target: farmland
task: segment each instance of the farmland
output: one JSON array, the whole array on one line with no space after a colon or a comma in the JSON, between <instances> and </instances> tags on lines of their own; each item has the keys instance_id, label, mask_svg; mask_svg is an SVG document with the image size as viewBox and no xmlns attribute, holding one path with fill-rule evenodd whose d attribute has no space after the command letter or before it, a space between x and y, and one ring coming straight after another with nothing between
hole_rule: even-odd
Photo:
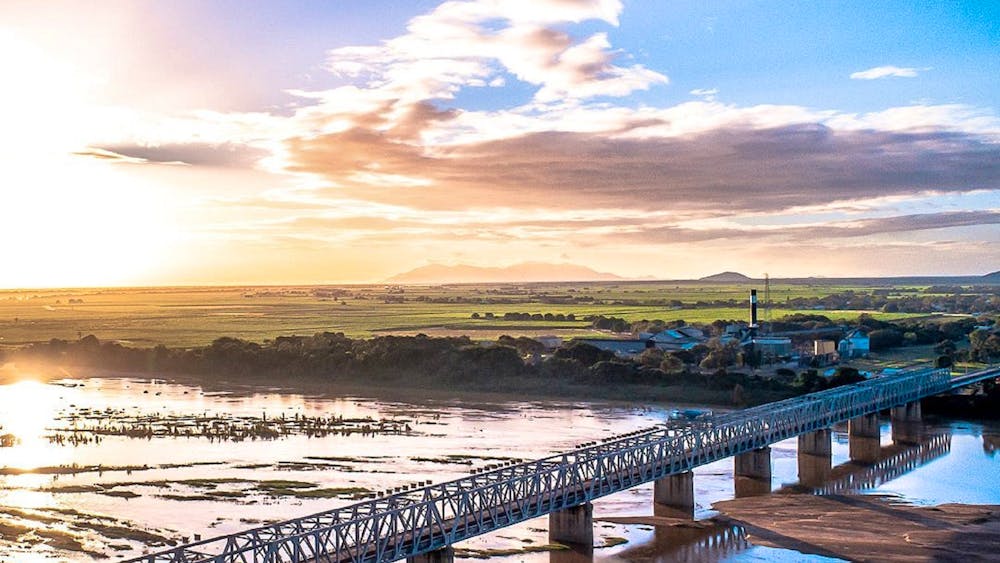
<instances>
[{"instance_id":1,"label":"farmland","mask_svg":"<svg viewBox=\"0 0 1000 563\"><path fill-rule=\"evenodd\" d=\"M762 292L763 284L729 284L690 282L582 282L578 283L412 286L361 285L341 286L128 288L45 290L10 290L0 292L0 346L15 346L57 338L73 340L92 333L102 340L117 340L139 346L163 345L184 347L204 345L222 335L257 341L290 335L307 335L323 331L342 332L353 338L385 334L467 335L479 339L493 339L502 334L534 336L550 334L566 337L600 335L584 317L599 315L619 317L631 322L656 319L706 323L719 319L747 319L748 313L742 303L752 286ZM865 311L885 321L926 314L839 309L796 308L785 304L797 298L817 298L849 291L865 296L877 291L899 296L923 294L925 286L890 287L876 282L847 284L832 280L828 282L772 284L770 312L761 311L776 319L792 313L819 313L834 319L852 320ZM538 317L561 315L573 320L504 320L505 313L528 313Z\"/></svg>"}]
</instances>

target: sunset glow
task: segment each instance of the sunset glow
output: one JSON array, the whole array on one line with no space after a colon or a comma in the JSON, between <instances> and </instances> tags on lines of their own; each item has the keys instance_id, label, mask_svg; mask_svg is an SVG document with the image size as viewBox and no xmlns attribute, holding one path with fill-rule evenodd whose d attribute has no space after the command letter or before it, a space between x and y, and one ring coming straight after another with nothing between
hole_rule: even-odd
<instances>
[{"instance_id":1,"label":"sunset glow","mask_svg":"<svg viewBox=\"0 0 1000 563\"><path fill-rule=\"evenodd\" d=\"M997 5L974 2L920 7L884 2L854 8L786 3L621 2L613 0L399 2L274 4L266 2L49 2L43 10L35 2L17 0L0 5L0 66L7 78L0 94L0 191L0 234L6 242L0 287L376 282L429 263L504 266L523 262L572 263L628 277L686 278L727 270L795 276L983 274L1000 265L1000 139Z\"/></svg>"}]
</instances>

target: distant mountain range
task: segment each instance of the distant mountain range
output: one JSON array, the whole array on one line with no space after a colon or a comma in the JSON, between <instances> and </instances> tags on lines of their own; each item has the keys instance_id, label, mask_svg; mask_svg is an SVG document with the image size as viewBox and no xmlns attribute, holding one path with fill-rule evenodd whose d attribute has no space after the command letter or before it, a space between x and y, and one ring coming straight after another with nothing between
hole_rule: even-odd
<instances>
[{"instance_id":1,"label":"distant mountain range","mask_svg":"<svg viewBox=\"0 0 1000 563\"><path fill-rule=\"evenodd\" d=\"M740 283L754 281L753 279L743 274L736 272L728 271L700 278L698 281L722 282L735 283Z\"/></svg>"},{"instance_id":2,"label":"distant mountain range","mask_svg":"<svg viewBox=\"0 0 1000 563\"><path fill-rule=\"evenodd\" d=\"M610 273L599 272L587 267L573 264L555 264L526 262L505 267L482 267L466 265L456 265L452 266L437 264L423 266L394 276L385 281L392 283L476 283L499 282L556 282L579 281L613 281L627 279Z\"/></svg>"},{"instance_id":3,"label":"distant mountain range","mask_svg":"<svg viewBox=\"0 0 1000 563\"><path fill-rule=\"evenodd\" d=\"M658 279L653 277L627 278L615 274L597 271L588 267L574 264L526 262L505 267L483 267L467 265L453 265L431 264L398 274L386 280L387 283L418 284L461 283L497 283L607 281L648 281ZM914 276L855 278L772 278L772 282L793 283L826 283L847 282L870 283L977 284L1000 284L1000 270L981 276ZM729 283L737 284L761 282L761 279L755 279L738 272L727 271L693 280L660 280L665 281L691 281Z\"/></svg>"}]
</instances>

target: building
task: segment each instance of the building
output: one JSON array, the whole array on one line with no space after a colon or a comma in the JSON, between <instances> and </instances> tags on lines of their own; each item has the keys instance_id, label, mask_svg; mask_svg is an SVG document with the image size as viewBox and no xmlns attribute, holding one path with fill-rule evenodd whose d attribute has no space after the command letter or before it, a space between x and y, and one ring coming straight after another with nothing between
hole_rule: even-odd
<instances>
[{"instance_id":1,"label":"building","mask_svg":"<svg viewBox=\"0 0 1000 563\"><path fill-rule=\"evenodd\" d=\"M654 346L664 351L673 351L688 350L706 341L703 331L695 328L686 326L666 330L647 336L648 340L652 341Z\"/></svg>"},{"instance_id":2,"label":"building","mask_svg":"<svg viewBox=\"0 0 1000 563\"><path fill-rule=\"evenodd\" d=\"M862 327L851 331L841 340L838 346L838 352L841 358L846 359L864 357L868 355L870 351L870 341L868 333Z\"/></svg>"},{"instance_id":3,"label":"building","mask_svg":"<svg viewBox=\"0 0 1000 563\"><path fill-rule=\"evenodd\" d=\"M754 351L760 354L765 361L783 357L789 356L793 353L791 339L786 337L768 336L752 337L751 342Z\"/></svg>"},{"instance_id":4,"label":"building","mask_svg":"<svg viewBox=\"0 0 1000 563\"><path fill-rule=\"evenodd\" d=\"M813 340L813 358L817 365L821 366L833 363L837 358L837 342L832 340Z\"/></svg>"},{"instance_id":5,"label":"building","mask_svg":"<svg viewBox=\"0 0 1000 563\"><path fill-rule=\"evenodd\" d=\"M813 340L813 352L814 356L824 356L831 355L836 353L837 343L831 340Z\"/></svg>"}]
</instances>

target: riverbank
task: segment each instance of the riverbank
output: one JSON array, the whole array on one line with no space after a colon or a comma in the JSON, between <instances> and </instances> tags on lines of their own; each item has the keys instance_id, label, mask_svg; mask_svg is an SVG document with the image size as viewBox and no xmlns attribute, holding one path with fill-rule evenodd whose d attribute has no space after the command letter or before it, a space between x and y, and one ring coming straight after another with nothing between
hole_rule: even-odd
<instances>
[{"instance_id":1,"label":"riverbank","mask_svg":"<svg viewBox=\"0 0 1000 563\"><path fill-rule=\"evenodd\" d=\"M374 380L363 382L353 378L331 378L320 376L291 376L280 378L269 376L209 376L201 374L162 372L157 373L102 369L85 366L54 367L38 364L16 367L8 364L0 367L0 384L27 379L48 380L111 377L127 377L141 379L159 379L199 386L212 391L238 392L240 388L258 389L262 386L300 393L330 396L360 396L371 395L388 399L412 400L416 397L433 399L534 400L641 402L667 403L678 405L710 405L729 408L762 404L788 398L793 394L776 390L748 388L743 391L741 405L734 405L732 389L714 389L696 385L679 385L607 384L525 377L445 383L428 378L412 378L396 380Z\"/></svg>"}]
</instances>

